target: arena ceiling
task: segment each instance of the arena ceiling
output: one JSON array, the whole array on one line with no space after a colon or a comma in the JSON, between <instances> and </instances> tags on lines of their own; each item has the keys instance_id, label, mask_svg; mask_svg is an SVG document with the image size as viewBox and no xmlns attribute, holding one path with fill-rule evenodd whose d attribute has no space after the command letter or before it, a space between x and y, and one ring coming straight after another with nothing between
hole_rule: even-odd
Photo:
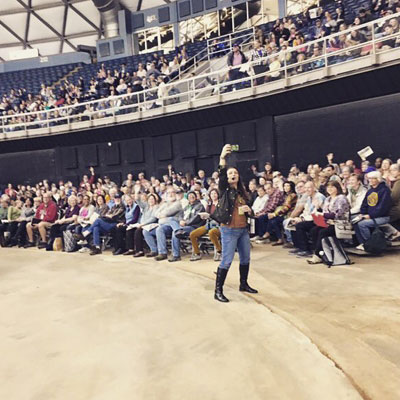
<instances>
[{"instance_id":1,"label":"arena ceiling","mask_svg":"<svg viewBox=\"0 0 400 400\"><path fill-rule=\"evenodd\" d=\"M0 0L0 61L6 61L10 59L10 52L26 49L38 49L40 56L77 51L78 45L95 46L96 40L102 37L103 32L100 14L92 0ZM120 6L132 11L137 11L170 3L170 0L120 0Z\"/></svg>"}]
</instances>

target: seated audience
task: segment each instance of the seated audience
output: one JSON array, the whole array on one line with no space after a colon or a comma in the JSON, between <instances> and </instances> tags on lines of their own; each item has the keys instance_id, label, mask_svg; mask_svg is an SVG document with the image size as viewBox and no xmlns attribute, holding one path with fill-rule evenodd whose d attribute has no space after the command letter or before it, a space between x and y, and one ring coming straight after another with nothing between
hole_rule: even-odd
<instances>
[{"instance_id":1,"label":"seated audience","mask_svg":"<svg viewBox=\"0 0 400 400\"><path fill-rule=\"evenodd\" d=\"M269 239L270 235L268 231L269 216L272 216L275 211L276 211L277 207L282 205L284 201L284 194L278 189L273 187L272 183L268 182L265 186L265 190L267 195L268 195L268 199L263 209L255 215L256 234L260 239L256 240L256 243L263 243Z\"/></svg>"},{"instance_id":2,"label":"seated audience","mask_svg":"<svg viewBox=\"0 0 400 400\"><path fill-rule=\"evenodd\" d=\"M133 255L135 258L144 256L144 238L143 231L149 228L158 221L156 215L158 209L160 199L158 195L154 193L150 193L149 195L144 194L145 198L143 202L141 199L140 201L138 191L135 195L136 203L140 206L141 210L139 222L138 226L134 230L134 234L133 238L131 237L126 239L127 246L127 250L123 255ZM153 257L157 255L157 253L150 253L146 256Z\"/></svg>"},{"instance_id":3,"label":"seated audience","mask_svg":"<svg viewBox=\"0 0 400 400\"><path fill-rule=\"evenodd\" d=\"M46 249L48 251L53 251L53 244L56 238L63 238L63 232L67 230L71 226L76 223L79 213L79 207L77 204L77 196L71 195L68 199L68 205L62 217L56 220L50 228L49 234L49 238Z\"/></svg>"},{"instance_id":4,"label":"seated audience","mask_svg":"<svg viewBox=\"0 0 400 400\"><path fill-rule=\"evenodd\" d=\"M220 237L219 224L215 221L210 218L210 217L214 212L218 203L219 198L219 194L218 189L212 189L209 194L210 199L206 208L206 215L200 217L207 221L205 224L197 228L190 232L190 238L192 245L192 255L190 259L192 261L196 261L201 259L200 249L199 248L198 239L208 233L210 239L214 246L214 261L221 261L221 250L222 252Z\"/></svg>"},{"instance_id":5,"label":"seated audience","mask_svg":"<svg viewBox=\"0 0 400 400\"><path fill-rule=\"evenodd\" d=\"M155 260L158 261L164 260L168 258L167 253L167 236L172 235L174 227L176 226L176 222L178 222L182 219L183 213L181 201L177 199L176 190L172 187L167 188L167 199L163 201L159 207L156 215L158 219L158 226L149 231L144 231L143 234L147 244L150 248L152 255L155 255ZM174 254L172 258L175 258Z\"/></svg>"},{"instance_id":6,"label":"seated audience","mask_svg":"<svg viewBox=\"0 0 400 400\"><path fill-rule=\"evenodd\" d=\"M133 250L133 241L134 229L129 229L129 225L133 225L137 223L140 217L140 209L139 205L135 203L133 197L130 195L124 195L125 203L125 216L124 221L118 222L115 229L113 233L115 251L114 249L113 255L117 255L124 254L128 250Z\"/></svg>"},{"instance_id":7,"label":"seated audience","mask_svg":"<svg viewBox=\"0 0 400 400\"><path fill-rule=\"evenodd\" d=\"M168 260L171 262L180 261L180 239L185 237L186 235L188 236L194 230L204 225L205 225L205 220L199 214L205 212L205 208L198 197L195 192L191 191L187 195L188 199L188 203L183 210L183 216L180 221L172 220L171 223L171 228L173 229L172 236L172 252L173 256Z\"/></svg>"},{"instance_id":8,"label":"seated audience","mask_svg":"<svg viewBox=\"0 0 400 400\"><path fill-rule=\"evenodd\" d=\"M391 191L392 206L389 213L390 219L391 224L396 225L396 228L400 228L400 167L398 163L390 165L390 174L388 178Z\"/></svg>"},{"instance_id":9,"label":"seated audience","mask_svg":"<svg viewBox=\"0 0 400 400\"><path fill-rule=\"evenodd\" d=\"M115 194L115 195L113 200L114 204L103 217L97 218L93 224L83 230L81 236L77 236L81 239L85 238L92 234L93 236L93 246L91 250L90 255L94 255L101 254L101 235L110 233L120 222L124 222L125 214L125 208L121 201L121 197L119 193Z\"/></svg>"},{"instance_id":10,"label":"seated audience","mask_svg":"<svg viewBox=\"0 0 400 400\"><path fill-rule=\"evenodd\" d=\"M353 174L349 177L347 189L348 188L347 200L348 199L350 206L350 211L351 219L357 217L360 213L361 206L365 197L367 190L362 183L362 176L357 174Z\"/></svg>"},{"instance_id":11,"label":"seated audience","mask_svg":"<svg viewBox=\"0 0 400 400\"><path fill-rule=\"evenodd\" d=\"M254 201L252 208L254 215L256 216L255 221L255 230L256 234L252 239L251 237L251 241L255 241L260 239L263 237L259 235L258 234L260 230L260 222L258 218L257 217L262 211L264 209L267 202L269 198L264 187L265 186L258 186L257 189L257 193L258 195Z\"/></svg>"},{"instance_id":12,"label":"seated audience","mask_svg":"<svg viewBox=\"0 0 400 400\"><path fill-rule=\"evenodd\" d=\"M278 246L284 244L282 232L283 225L282 224L287 215L289 215L295 207L297 202L297 196L294 182L286 182L283 187L284 201L282 205L277 207L273 212L268 214L269 222L268 220L267 231L270 235L274 235L274 237L278 240L271 245L273 246Z\"/></svg>"},{"instance_id":13,"label":"seated audience","mask_svg":"<svg viewBox=\"0 0 400 400\"><path fill-rule=\"evenodd\" d=\"M90 225L92 217L95 211L95 208L93 204L91 204L91 200L90 196L87 194L83 196L81 206L79 210L79 214L76 223L74 227L74 231L77 235L81 233L83 228L89 225Z\"/></svg>"},{"instance_id":14,"label":"seated audience","mask_svg":"<svg viewBox=\"0 0 400 400\"><path fill-rule=\"evenodd\" d=\"M20 200L15 200L13 205L9 205L7 211L7 222L0 224L0 234L2 237L0 240L2 243L2 247L8 247L9 242L11 237L15 234L18 226L18 221L17 221L21 214L21 210L24 203ZM14 196L12 193L12 198L16 199L16 193Z\"/></svg>"},{"instance_id":15,"label":"seated audience","mask_svg":"<svg viewBox=\"0 0 400 400\"><path fill-rule=\"evenodd\" d=\"M35 210L40 203L40 199L35 197L35 208L34 207L34 202L31 197L27 197L23 206L22 207L20 216L15 220L16 228L14 232L10 232L10 239L7 247L12 247L18 245L18 247L22 247L25 245L26 237L26 227L27 223L31 221L36 212Z\"/></svg>"},{"instance_id":16,"label":"seated audience","mask_svg":"<svg viewBox=\"0 0 400 400\"><path fill-rule=\"evenodd\" d=\"M0 213L0 243L1 247L5 247L5 238L4 233L6 232L7 228L7 223L9 203L9 199L8 195L6 195L1 198Z\"/></svg>"},{"instance_id":17,"label":"seated audience","mask_svg":"<svg viewBox=\"0 0 400 400\"><path fill-rule=\"evenodd\" d=\"M392 206L391 194L390 190L383 181L381 173L378 171L374 171L367 174L370 188L367 192L360 209L361 220L355 224L355 229L357 238L360 244L357 248L364 251L364 243L371 237L371 229L377 224L378 226L387 224L390 220L390 210Z\"/></svg>"},{"instance_id":18,"label":"seated audience","mask_svg":"<svg viewBox=\"0 0 400 400\"><path fill-rule=\"evenodd\" d=\"M291 222L296 218L300 216L304 209L305 202L308 196L305 191L305 182L301 181L297 181L296 188L297 200L295 206L292 212L288 213L282 224L284 232L286 238L286 242L283 246L283 248L293 248L292 230L288 229Z\"/></svg>"},{"instance_id":19,"label":"seated audience","mask_svg":"<svg viewBox=\"0 0 400 400\"><path fill-rule=\"evenodd\" d=\"M89 251L88 241L93 244L91 255L100 254L101 239L105 248L109 247L110 239L114 239L114 253L139 257L144 256L146 241L151 250L148 256L161 260L167 259L170 237L172 254L170 261L180 261L180 240L189 237L192 244L192 261L201 260L199 238L208 233L211 242L204 237L202 245L206 251L214 244L214 260L222 258L218 224L210 218L218 202L218 172L212 173L209 179L202 169L194 179L191 173L175 172L171 165L161 181L154 175L148 180L141 171L135 181L133 174L129 172L119 188L109 177L95 179L93 167L90 176L84 176L75 187L71 181L50 182L46 180L33 185L14 185L10 183L5 186L0 205L0 239L3 246L34 247L34 230L39 232L39 247L44 248L46 241L50 250L55 238L61 236L66 229L76 233L82 252ZM304 171L294 163L287 172L287 176L278 171L273 172L270 163L265 163L265 171L258 173L255 166L248 186L254 198L252 202L252 214L255 218L257 237L251 240L264 244L269 237L278 239L272 245L296 248L289 253L303 257L311 256L310 263L320 263L321 240L325 237L334 235L334 221L351 219L354 224L361 251L375 226L373 218L384 232L386 237L396 241L400 236L399 228L400 214L398 208L400 201L400 162L393 163L388 159L377 158L374 166L366 160L361 162L361 170L354 160L333 163L333 153L327 155L329 165L322 172L319 165L310 163ZM365 176L371 189L366 189L363 184ZM328 225L324 227L320 219L322 215ZM164 198L160 206L158 194ZM385 180L380 171L387 175ZM123 202L119 190L123 193ZM47 230L50 234L47 242Z\"/></svg>"},{"instance_id":20,"label":"seated audience","mask_svg":"<svg viewBox=\"0 0 400 400\"><path fill-rule=\"evenodd\" d=\"M313 242L313 246L315 250L311 260L306 260L311 264L323 263L320 254L322 250L322 239L326 237L335 237L335 221L349 221L350 211L350 205L348 200L344 194L342 187L338 181L330 181L327 185L327 189L328 197L325 199L321 213L316 212L315 214L322 215L328 226L326 228L318 226L313 227L311 231L311 237Z\"/></svg>"},{"instance_id":21,"label":"seated audience","mask_svg":"<svg viewBox=\"0 0 400 400\"><path fill-rule=\"evenodd\" d=\"M46 192L43 196L43 202L39 206L36 211L35 217L26 226L28 241L24 247L27 248L35 246L33 234L36 229L39 233L40 237L40 241L37 248L46 248L47 244L47 231L57 219L57 214L58 210L57 206L53 200L50 192Z\"/></svg>"},{"instance_id":22,"label":"seated audience","mask_svg":"<svg viewBox=\"0 0 400 400\"><path fill-rule=\"evenodd\" d=\"M303 211L300 216L293 219L295 225L295 229L292 233L293 242L295 249L290 251L288 253L302 257L308 257L312 256L308 239L310 232L315 226L312 214L319 210L322 210L322 206L325 199L324 195L317 191L313 182L307 182L305 185L307 196Z\"/></svg>"}]
</instances>

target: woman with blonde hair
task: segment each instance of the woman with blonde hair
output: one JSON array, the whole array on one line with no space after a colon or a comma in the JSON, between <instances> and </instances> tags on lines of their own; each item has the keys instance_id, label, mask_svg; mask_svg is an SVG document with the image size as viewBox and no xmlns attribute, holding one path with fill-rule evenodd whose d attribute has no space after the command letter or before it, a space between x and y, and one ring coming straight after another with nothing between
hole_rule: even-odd
<instances>
[{"instance_id":1,"label":"woman with blonde hair","mask_svg":"<svg viewBox=\"0 0 400 400\"><path fill-rule=\"evenodd\" d=\"M321 180L319 174L320 173L313 168L311 168L309 173L309 177L312 182L314 183L315 187L319 188L321 184Z\"/></svg>"},{"instance_id":2,"label":"woman with blonde hair","mask_svg":"<svg viewBox=\"0 0 400 400\"><path fill-rule=\"evenodd\" d=\"M382 175L382 179L389 183L390 169L390 167L393 163L391 159L387 158L383 160L381 166L380 171Z\"/></svg>"}]
</instances>

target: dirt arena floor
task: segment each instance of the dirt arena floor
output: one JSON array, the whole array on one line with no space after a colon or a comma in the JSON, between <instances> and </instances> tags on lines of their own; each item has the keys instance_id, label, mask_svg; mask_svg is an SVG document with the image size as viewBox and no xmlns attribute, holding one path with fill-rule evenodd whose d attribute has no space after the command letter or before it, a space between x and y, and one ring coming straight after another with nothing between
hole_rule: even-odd
<instances>
[{"instance_id":1,"label":"dirt arena floor","mask_svg":"<svg viewBox=\"0 0 400 400\"><path fill-rule=\"evenodd\" d=\"M379 258L353 257L354 266L329 268L321 265L309 266L304 260L289 256L285 250L267 245L255 245L249 282L261 292L257 295L246 295L238 292L238 264L236 260L228 276L224 292L231 302L226 305L213 300L215 264L209 256L198 262L190 262L187 255L180 263L158 262L146 258L114 257L108 252L94 258L84 254L51 253L35 249L0 249L0 399L9 400L175 400L288 399L305 400L400 399L400 262L398 253Z\"/></svg>"}]
</instances>

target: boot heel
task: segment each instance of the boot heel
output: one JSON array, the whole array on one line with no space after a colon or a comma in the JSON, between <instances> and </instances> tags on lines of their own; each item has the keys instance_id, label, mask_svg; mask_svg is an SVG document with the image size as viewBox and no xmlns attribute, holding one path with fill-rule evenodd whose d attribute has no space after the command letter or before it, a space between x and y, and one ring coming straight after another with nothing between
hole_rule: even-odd
<instances>
[{"instance_id":1,"label":"boot heel","mask_svg":"<svg viewBox=\"0 0 400 400\"><path fill-rule=\"evenodd\" d=\"M222 302L229 302L229 300L224 296L223 291L223 287L227 274L228 270L226 269L218 268L217 273L215 291L214 295L214 299L219 301Z\"/></svg>"},{"instance_id":2,"label":"boot heel","mask_svg":"<svg viewBox=\"0 0 400 400\"><path fill-rule=\"evenodd\" d=\"M219 301L222 302L229 302L229 299L226 298L223 294L224 293L215 293L214 298L214 299Z\"/></svg>"},{"instance_id":3,"label":"boot heel","mask_svg":"<svg viewBox=\"0 0 400 400\"><path fill-rule=\"evenodd\" d=\"M240 264L239 268L240 272L240 282L239 291L244 292L255 294L259 292L255 289L254 289L249 286L247 281L249 272L249 265L247 264Z\"/></svg>"}]
</instances>

